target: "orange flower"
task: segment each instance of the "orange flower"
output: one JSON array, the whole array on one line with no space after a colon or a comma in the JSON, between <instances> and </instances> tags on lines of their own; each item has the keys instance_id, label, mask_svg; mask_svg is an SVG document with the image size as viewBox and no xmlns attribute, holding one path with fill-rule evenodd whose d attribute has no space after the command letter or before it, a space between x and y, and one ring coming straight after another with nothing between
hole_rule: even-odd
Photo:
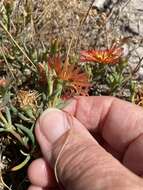
<instances>
[{"instance_id":1,"label":"orange flower","mask_svg":"<svg viewBox=\"0 0 143 190\"><path fill-rule=\"evenodd\" d=\"M81 69L78 66L72 65L67 62L62 63L60 58L58 55L57 57L51 58L49 59L49 63L50 67L54 69L56 73L58 79L59 79L65 82L65 86L68 87L69 87L67 91L65 93L77 95L88 95L88 88L91 86L88 81L88 77L86 73L82 72L81 73Z\"/></svg>"},{"instance_id":2,"label":"orange flower","mask_svg":"<svg viewBox=\"0 0 143 190\"><path fill-rule=\"evenodd\" d=\"M83 62L95 62L105 64L114 64L119 63L120 57L122 56L123 50L122 48L116 47L112 47L111 49L101 50L95 50L83 51L79 52L81 53L81 57L80 61Z\"/></svg>"}]
</instances>

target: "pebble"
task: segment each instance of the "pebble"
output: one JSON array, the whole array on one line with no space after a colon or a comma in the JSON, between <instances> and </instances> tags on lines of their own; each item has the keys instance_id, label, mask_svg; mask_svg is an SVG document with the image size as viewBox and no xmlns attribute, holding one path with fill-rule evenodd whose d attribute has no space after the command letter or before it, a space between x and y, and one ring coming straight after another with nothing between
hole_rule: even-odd
<instances>
[{"instance_id":1,"label":"pebble","mask_svg":"<svg viewBox=\"0 0 143 190\"><path fill-rule=\"evenodd\" d=\"M95 7L99 10L103 10L105 7L109 6L109 5L111 2L111 0L95 0L94 5L93 3L93 7Z\"/></svg>"},{"instance_id":2,"label":"pebble","mask_svg":"<svg viewBox=\"0 0 143 190\"><path fill-rule=\"evenodd\" d=\"M139 80L143 80L143 67L140 67L138 74L139 76Z\"/></svg>"}]
</instances>

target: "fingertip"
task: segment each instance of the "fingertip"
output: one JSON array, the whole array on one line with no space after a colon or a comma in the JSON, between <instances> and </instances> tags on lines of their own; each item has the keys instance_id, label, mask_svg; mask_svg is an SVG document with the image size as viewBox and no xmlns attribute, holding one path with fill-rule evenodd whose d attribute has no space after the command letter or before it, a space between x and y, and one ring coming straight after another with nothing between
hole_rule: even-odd
<instances>
[{"instance_id":1,"label":"fingertip","mask_svg":"<svg viewBox=\"0 0 143 190\"><path fill-rule=\"evenodd\" d=\"M43 112L38 120L37 127L40 131L42 135L46 137L47 142L49 142L49 145L53 144L61 136L69 130L69 128L65 114L60 110L56 109L52 109L50 108Z\"/></svg>"},{"instance_id":2,"label":"fingertip","mask_svg":"<svg viewBox=\"0 0 143 190\"><path fill-rule=\"evenodd\" d=\"M35 160L31 163L31 164L28 169L28 176L31 183L36 186L47 187L47 186L51 187L49 186L54 186L55 181L53 173L50 167L46 161L42 158L40 158Z\"/></svg>"},{"instance_id":3,"label":"fingertip","mask_svg":"<svg viewBox=\"0 0 143 190\"><path fill-rule=\"evenodd\" d=\"M46 190L44 188L37 186L32 185L30 186L29 187L27 190Z\"/></svg>"}]
</instances>

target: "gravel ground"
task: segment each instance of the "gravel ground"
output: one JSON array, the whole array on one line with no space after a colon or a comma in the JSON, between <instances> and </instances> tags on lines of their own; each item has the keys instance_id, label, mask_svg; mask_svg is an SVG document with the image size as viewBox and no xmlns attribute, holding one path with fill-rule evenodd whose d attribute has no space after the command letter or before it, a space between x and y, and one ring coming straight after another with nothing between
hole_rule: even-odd
<instances>
[{"instance_id":1,"label":"gravel ground","mask_svg":"<svg viewBox=\"0 0 143 190\"><path fill-rule=\"evenodd\" d=\"M77 51L83 49L94 49L98 47L110 47L113 41L117 41L121 38L128 37L130 38L124 47L125 53L130 55L129 58L129 63L133 69L139 65L139 70L137 78L138 80L142 80L143 78L142 57L143 59L143 0L80 0L72 0L74 1L66 0L65 1L59 0L52 1L48 0L46 8L46 19L44 19L43 28L40 30L46 32L40 32L41 38L49 37L46 39L57 37L64 41L68 45L70 39L74 36L74 43L73 49ZM87 17L86 16L90 7L90 10ZM79 25L80 21L83 24ZM40 22L37 24L40 25Z\"/></svg>"},{"instance_id":2,"label":"gravel ground","mask_svg":"<svg viewBox=\"0 0 143 190\"><path fill-rule=\"evenodd\" d=\"M125 47L126 52L132 52L130 59L130 63L138 64L142 58L143 52L143 0L78 0L42 0L38 2L38 9L36 1L34 2L35 6L35 10L33 12L33 27L29 26L29 38L34 36L33 40L43 41L47 44L53 39L57 38L67 46L69 45L71 38L73 38L73 49L77 51L81 49L88 49L100 47L110 47L112 42L113 41L117 41L121 38L126 37L130 37L129 41ZM140 73L140 78L143 78L143 72L141 69ZM27 36L27 27L23 31Z\"/></svg>"},{"instance_id":3,"label":"gravel ground","mask_svg":"<svg viewBox=\"0 0 143 190\"><path fill-rule=\"evenodd\" d=\"M135 80L141 82L143 78L143 68L142 64L143 58L143 0L63 0L22 0L14 0L14 6L11 18L12 26L17 24L18 28L16 39L16 41L31 45L33 42L33 46L40 50L41 44L47 49L53 39L58 39L62 45L67 47L65 48L68 49L72 38L71 55L74 53L78 53L80 50L84 50L100 48L110 48L113 42L117 42L121 39L126 39L126 42L124 46L124 53L129 56L129 64L132 70L137 70L135 77ZM14 29L11 33L15 32Z\"/></svg>"},{"instance_id":4,"label":"gravel ground","mask_svg":"<svg viewBox=\"0 0 143 190\"><path fill-rule=\"evenodd\" d=\"M114 39L115 41L122 37L132 37L131 43L133 43L131 47L134 48L133 44L139 45L138 52L139 56L142 56L143 50L142 46L143 28L143 0L77 0L36 0L34 1L29 1L29 6L25 8L26 14L32 11L31 23L30 21L29 26L25 25L21 25L20 31L21 29L20 37L25 41L33 40L35 42L43 42L48 45L51 40L57 38L62 42L68 46L71 38L75 39L74 40L74 48L83 49L102 47L109 47ZM13 14L12 18L14 23L15 23L16 18L23 14L23 8L27 1L26 0L20 1L15 1L15 2Z\"/></svg>"}]
</instances>

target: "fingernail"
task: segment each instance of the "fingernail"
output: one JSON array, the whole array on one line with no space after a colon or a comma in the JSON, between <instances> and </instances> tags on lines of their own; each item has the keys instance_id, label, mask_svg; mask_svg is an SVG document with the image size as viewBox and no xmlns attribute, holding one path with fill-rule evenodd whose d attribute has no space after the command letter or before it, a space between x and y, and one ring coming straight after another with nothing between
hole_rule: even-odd
<instances>
[{"instance_id":1,"label":"fingernail","mask_svg":"<svg viewBox=\"0 0 143 190\"><path fill-rule=\"evenodd\" d=\"M37 122L36 127L39 127L42 134L45 136L49 143L51 143L51 144L58 140L62 135L68 131L70 126L69 125L66 116L66 114L60 110L54 108L50 108L43 112L41 116L40 117Z\"/></svg>"}]
</instances>

